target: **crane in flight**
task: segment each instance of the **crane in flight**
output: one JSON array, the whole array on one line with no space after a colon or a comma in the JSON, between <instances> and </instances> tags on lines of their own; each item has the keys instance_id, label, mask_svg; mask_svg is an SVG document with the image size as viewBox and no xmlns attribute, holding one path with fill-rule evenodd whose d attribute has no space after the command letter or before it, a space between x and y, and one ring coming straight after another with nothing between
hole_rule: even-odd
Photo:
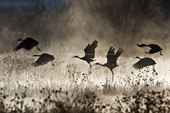
<instances>
[{"instance_id":1,"label":"crane in flight","mask_svg":"<svg viewBox=\"0 0 170 113\"><path fill-rule=\"evenodd\" d=\"M122 54L123 50L122 48L119 48L117 52L115 54L114 50L115 52L115 48L111 47L110 48L108 52L106 58L107 56L107 63L103 64L97 63L94 65L99 65L105 67L106 67L111 71L112 75L112 82L114 79L114 74L113 69L117 67L118 66L119 66L117 63L117 61L118 57Z\"/></svg>"},{"instance_id":2,"label":"crane in flight","mask_svg":"<svg viewBox=\"0 0 170 113\"><path fill-rule=\"evenodd\" d=\"M84 50L85 54L85 56L84 57L80 57L76 55L77 56L72 57L74 58L78 58L85 61L89 64L90 67L92 67L91 62L94 61L95 53L95 48L97 47L98 41L96 40L94 40L92 44L88 44Z\"/></svg>"},{"instance_id":3,"label":"crane in flight","mask_svg":"<svg viewBox=\"0 0 170 113\"><path fill-rule=\"evenodd\" d=\"M23 48L29 51L30 50L34 47L38 45L40 43L38 41L32 38L28 37L24 40L23 39L19 39L16 41L21 41L21 43L15 48L13 49L16 51L17 51ZM40 48L37 47L38 50L41 51Z\"/></svg>"},{"instance_id":4,"label":"crane in flight","mask_svg":"<svg viewBox=\"0 0 170 113\"><path fill-rule=\"evenodd\" d=\"M152 58L146 57L143 58L135 57L139 59L139 61L132 66L136 69L140 69L139 70L144 68L145 67L149 66L153 66L153 70L155 73L155 70L154 66L156 63Z\"/></svg>"},{"instance_id":5,"label":"crane in flight","mask_svg":"<svg viewBox=\"0 0 170 113\"><path fill-rule=\"evenodd\" d=\"M78 58L85 61L89 64L90 68L89 66L89 73L91 73L91 69L92 67L91 62L95 61L94 60L95 54L95 49L97 46L98 42L99 41L95 40L91 43L93 44L88 44L85 48L84 50L85 54L85 56L83 57L76 56L78 55L71 57L74 58Z\"/></svg>"},{"instance_id":6,"label":"crane in flight","mask_svg":"<svg viewBox=\"0 0 170 113\"><path fill-rule=\"evenodd\" d=\"M142 47L148 47L152 48L148 51L150 52L144 52L148 54L153 54L159 52L160 52L160 55L162 55L161 50L162 52L162 49L159 45L155 44L147 44L149 45L143 44L137 44L137 46Z\"/></svg>"},{"instance_id":7,"label":"crane in flight","mask_svg":"<svg viewBox=\"0 0 170 113\"><path fill-rule=\"evenodd\" d=\"M36 66L44 65L51 61L53 61L55 59L54 56L47 53L44 53L40 55L32 55L35 57L39 56L38 57L40 58L36 59L38 60L34 62L33 65Z\"/></svg>"}]
</instances>

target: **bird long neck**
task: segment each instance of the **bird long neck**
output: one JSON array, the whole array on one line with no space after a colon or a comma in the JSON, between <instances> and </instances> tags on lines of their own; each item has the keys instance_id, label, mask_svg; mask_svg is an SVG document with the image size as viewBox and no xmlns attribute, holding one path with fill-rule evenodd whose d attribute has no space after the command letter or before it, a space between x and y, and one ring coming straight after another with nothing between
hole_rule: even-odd
<instances>
[{"instance_id":1,"label":"bird long neck","mask_svg":"<svg viewBox=\"0 0 170 113\"><path fill-rule=\"evenodd\" d=\"M84 60L84 57L80 57L78 56L76 57L82 60Z\"/></svg>"},{"instance_id":2,"label":"bird long neck","mask_svg":"<svg viewBox=\"0 0 170 113\"><path fill-rule=\"evenodd\" d=\"M84 59L84 57L74 56L74 58L78 58L82 60Z\"/></svg>"},{"instance_id":3,"label":"bird long neck","mask_svg":"<svg viewBox=\"0 0 170 113\"><path fill-rule=\"evenodd\" d=\"M142 44L143 47L148 46L150 45L147 44Z\"/></svg>"},{"instance_id":4,"label":"bird long neck","mask_svg":"<svg viewBox=\"0 0 170 113\"><path fill-rule=\"evenodd\" d=\"M96 65L105 66L106 66L106 64L96 63Z\"/></svg>"},{"instance_id":5,"label":"bird long neck","mask_svg":"<svg viewBox=\"0 0 170 113\"><path fill-rule=\"evenodd\" d=\"M136 58L140 60L141 58L137 56Z\"/></svg>"},{"instance_id":6,"label":"bird long neck","mask_svg":"<svg viewBox=\"0 0 170 113\"><path fill-rule=\"evenodd\" d=\"M33 55L33 57L37 57L41 55Z\"/></svg>"},{"instance_id":7,"label":"bird long neck","mask_svg":"<svg viewBox=\"0 0 170 113\"><path fill-rule=\"evenodd\" d=\"M140 44L142 45L138 44L136 44L140 47L145 47L150 45L144 44Z\"/></svg>"}]
</instances>

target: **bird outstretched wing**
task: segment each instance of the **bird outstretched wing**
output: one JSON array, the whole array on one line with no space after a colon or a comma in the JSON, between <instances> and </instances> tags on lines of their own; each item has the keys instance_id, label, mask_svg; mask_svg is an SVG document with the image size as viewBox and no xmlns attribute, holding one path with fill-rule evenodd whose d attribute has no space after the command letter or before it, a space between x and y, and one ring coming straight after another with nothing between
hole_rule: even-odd
<instances>
[{"instance_id":1,"label":"bird outstretched wing","mask_svg":"<svg viewBox=\"0 0 170 113\"><path fill-rule=\"evenodd\" d=\"M43 65L48 63L49 62L54 60L55 59L54 56L46 53L41 54L43 55L33 55L35 56L39 56L39 57L36 62L33 63L35 67L36 66Z\"/></svg>"},{"instance_id":2,"label":"bird outstretched wing","mask_svg":"<svg viewBox=\"0 0 170 113\"><path fill-rule=\"evenodd\" d=\"M115 48L111 47L110 48L108 52L106 58L107 56L107 63L111 63L114 57L114 52Z\"/></svg>"},{"instance_id":3,"label":"bird outstretched wing","mask_svg":"<svg viewBox=\"0 0 170 113\"><path fill-rule=\"evenodd\" d=\"M95 48L97 47L98 41L96 40L94 40L92 44L88 44L84 50L85 54L85 57L94 58L95 56Z\"/></svg>"},{"instance_id":4,"label":"bird outstretched wing","mask_svg":"<svg viewBox=\"0 0 170 113\"><path fill-rule=\"evenodd\" d=\"M118 57L122 54L123 50L124 49L119 48L117 52L116 53L115 55L114 52L115 48L111 47L110 48L106 57L107 57L107 62L108 64L117 65L117 61Z\"/></svg>"},{"instance_id":5,"label":"bird outstretched wing","mask_svg":"<svg viewBox=\"0 0 170 113\"><path fill-rule=\"evenodd\" d=\"M141 69L148 66L155 65L156 63L153 59L146 57L142 59L141 59L136 63L132 66L136 69Z\"/></svg>"},{"instance_id":6,"label":"bird outstretched wing","mask_svg":"<svg viewBox=\"0 0 170 113\"><path fill-rule=\"evenodd\" d=\"M20 49L24 47L24 42L22 41L15 49L14 47L14 51L18 51Z\"/></svg>"},{"instance_id":7,"label":"bird outstretched wing","mask_svg":"<svg viewBox=\"0 0 170 113\"><path fill-rule=\"evenodd\" d=\"M16 40L19 41L23 41L15 48L13 49L16 51L20 49L25 48L26 50L30 50L31 49L39 44L39 42L34 39L33 39L29 37L25 39L26 40L20 39Z\"/></svg>"}]
</instances>

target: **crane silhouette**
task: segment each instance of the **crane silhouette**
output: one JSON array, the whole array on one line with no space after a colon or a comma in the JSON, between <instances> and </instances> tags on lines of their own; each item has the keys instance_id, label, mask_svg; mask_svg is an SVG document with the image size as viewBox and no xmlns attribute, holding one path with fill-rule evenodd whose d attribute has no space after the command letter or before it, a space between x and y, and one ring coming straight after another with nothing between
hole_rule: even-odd
<instances>
[{"instance_id":1,"label":"crane silhouette","mask_svg":"<svg viewBox=\"0 0 170 113\"><path fill-rule=\"evenodd\" d=\"M154 65L153 66L153 70L155 73L155 69L154 66L156 63L153 59L148 57L143 58L135 57L139 59L139 61L132 66L136 69L140 69L139 70L144 68L145 67Z\"/></svg>"},{"instance_id":2,"label":"crane silhouette","mask_svg":"<svg viewBox=\"0 0 170 113\"><path fill-rule=\"evenodd\" d=\"M112 76L112 82L114 79L113 80L114 74L113 69L118 66L120 65L117 65L117 61L118 57L122 54L123 50L124 49L119 48L117 52L114 54L115 48L111 47L110 48L108 52L106 58L107 56L107 63L103 64L97 63L94 65L98 65L109 68L110 72L111 70Z\"/></svg>"},{"instance_id":3,"label":"crane silhouette","mask_svg":"<svg viewBox=\"0 0 170 113\"><path fill-rule=\"evenodd\" d=\"M160 55L162 55L161 50L162 52L162 49L159 45L155 44L147 44L149 45L143 44L137 44L137 46L142 47L147 47L147 46L151 48L149 52L144 52L148 54L153 54L159 52L160 52Z\"/></svg>"},{"instance_id":4,"label":"crane silhouette","mask_svg":"<svg viewBox=\"0 0 170 113\"><path fill-rule=\"evenodd\" d=\"M76 55L77 56L73 56L73 58L78 58L87 62L90 66L91 67L92 67L91 62L94 61L95 53L95 48L97 47L98 41L96 40L94 40L92 44L88 44L84 50L85 54L85 56L84 57L80 57Z\"/></svg>"},{"instance_id":5,"label":"crane silhouette","mask_svg":"<svg viewBox=\"0 0 170 113\"><path fill-rule=\"evenodd\" d=\"M31 49L39 44L39 42L32 38L28 37L24 40L23 39L19 39L16 41L21 41L21 43L15 48L14 49L15 51L19 51L18 50L23 48L29 51ZM41 51L40 48L37 47L38 50Z\"/></svg>"},{"instance_id":6,"label":"crane silhouette","mask_svg":"<svg viewBox=\"0 0 170 113\"><path fill-rule=\"evenodd\" d=\"M47 64L49 62L54 60L55 59L54 56L47 53L44 53L40 55L33 55L34 57L38 56L39 57L36 62L33 63L34 66L38 66Z\"/></svg>"}]
</instances>

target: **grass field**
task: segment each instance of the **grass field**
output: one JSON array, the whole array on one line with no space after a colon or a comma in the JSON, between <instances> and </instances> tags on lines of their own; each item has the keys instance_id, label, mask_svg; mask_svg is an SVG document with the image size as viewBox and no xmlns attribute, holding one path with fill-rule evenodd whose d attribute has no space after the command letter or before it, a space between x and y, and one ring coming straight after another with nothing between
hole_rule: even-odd
<instances>
[{"instance_id":1,"label":"grass field","mask_svg":"<svg viewBox=\"0 0 170 113\"><path fill-rule=\"evenodd\" d=\"M1 68L0 95L0 99L1 103L0 111L6 113L21 112L30 113L34 112L43 113L95 113L104 112L102 113L120 112L142 112L157 111L168 112L170 107L168 103L170 102L169 100L170 86L169 82L164 80L158 79L160 75L157 72L153 73L151 67L146 68L140 71L135 70L126 75L119 72L120 69L115 72L115 78L114 82L110 82L111 75L110 71L97 66L93 66L92 73L88 75L88 69L87 65L80 65L73 63L68 63L64 61L59 62L55 61L46 65L37 67L36 68L32 66L32 62L35 60L31 57L27 57L13 53L11 54L5 55L1 59ZM86 64L83 61L82 64Z\"/></svg>"}]
</instances>

